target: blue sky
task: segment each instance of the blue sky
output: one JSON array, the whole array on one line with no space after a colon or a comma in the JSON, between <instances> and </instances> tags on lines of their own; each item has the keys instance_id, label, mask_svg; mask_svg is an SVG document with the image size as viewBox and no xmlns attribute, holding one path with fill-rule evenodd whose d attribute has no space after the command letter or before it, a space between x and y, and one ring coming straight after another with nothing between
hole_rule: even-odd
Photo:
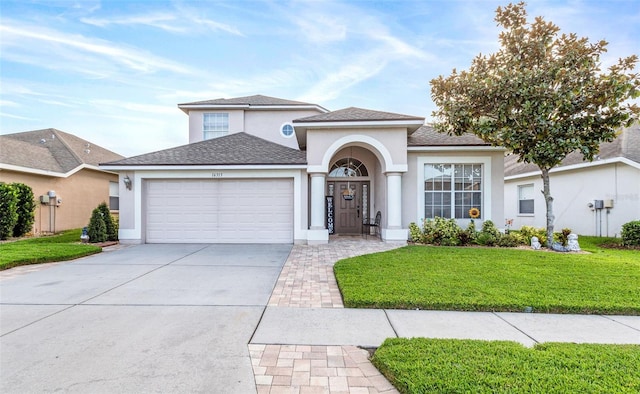
<instances>
[{"instance_id":1,"label":"blue sky","mask_svg":"<svg viewBox=\"0 0 640 394\"><path fill-rule=\"evenodd\" d=\"M429 81L439 75L450 75L452 68L467 69L474 55L497 51L499 30L494 21L495 9L508 1L479 0L419 1L113 1L1 0L0 5L0 135L51 127L71 133L128 157L188 143L187 116L177 108L177 103L260 94L315 103L334 110L352 106L429 117L434 108L430 96ZM559 25L564 32L586 36L593 42L604 39L610 42L608 54L601 59L604 67L615 63L619 57L640 53L640 0L569 0L529 1L527 7L530 19L538 15Z\"/></svg>"}]
</instances>

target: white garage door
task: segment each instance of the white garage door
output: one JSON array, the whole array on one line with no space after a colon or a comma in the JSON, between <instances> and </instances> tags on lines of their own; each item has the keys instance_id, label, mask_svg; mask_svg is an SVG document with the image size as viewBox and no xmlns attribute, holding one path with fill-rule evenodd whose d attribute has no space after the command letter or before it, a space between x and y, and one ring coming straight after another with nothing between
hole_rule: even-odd
<instances>
[{"instance_id":1,"label":"white garage door","mask_svg":"<svg viewBox=\"0 0 640 394\"><path fill-rule=\"evenodd\" d=\"M242 179L240 180L149 180L146 185L146 243L293 243L293 179Z\"/></svg>"}]
</instances>

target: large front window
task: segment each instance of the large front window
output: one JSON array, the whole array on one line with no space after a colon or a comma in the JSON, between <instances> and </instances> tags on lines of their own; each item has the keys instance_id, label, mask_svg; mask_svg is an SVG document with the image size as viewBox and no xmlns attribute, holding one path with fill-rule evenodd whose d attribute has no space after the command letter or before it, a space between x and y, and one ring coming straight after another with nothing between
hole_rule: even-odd
<instances>
[{"instance_id":1,"label":"large front window","mask_svg":"<svg viewBox=\"0 0 640 394\"><path fill-rule=\"evenodd\" d=\"M229 113L204 113L203 116L203 139L206 140L223 136L227 135L229 131Z\"/></svg>"},{"instance_id":2,"label":"large front window","mask_svg":"<svg viewBox=\"0 0 640 394\"><path fill-rule=\"evenodd\" d=\"M480 212L480 218L484 217L483 213L483 194L482 190L483 164L425 164L424 171L424 206L425 218L443 217L447 218L466 219L471 218L470 209L475 208Z\"/></svg>"}]
</instances>

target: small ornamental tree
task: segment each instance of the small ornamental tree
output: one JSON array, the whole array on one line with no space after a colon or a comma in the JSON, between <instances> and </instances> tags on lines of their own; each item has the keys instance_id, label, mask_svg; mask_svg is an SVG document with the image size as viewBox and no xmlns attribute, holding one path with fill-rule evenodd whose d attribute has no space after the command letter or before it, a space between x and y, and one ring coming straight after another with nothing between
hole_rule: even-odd
<instances>
[{"instance_id":1,"label":"small ornamental tree","mask_svg":"<svg viewBox=\"0 0 640 394\"><path fill-rule=\"evenodd\" d=\"M609 43L603 40L593 43L574 34L559 34L559 27L539 17L528 23L524 2L497 8L495 22L504 29L499 36L501 50L491 55L479 55L473 59L470 69L459 73L454 69L449 77L440 76L430 81L432 98L438 108L433 113L436 131L457 135L471 132L493 146L502 146L518 156L519 161L536 164L540 168L547 211L546 237L548 246L552 244L554 219L548 172L556 166L571 152L580 151L586 161L597 155L600 143L614 140L618 129L632 124L640 114L640 108L627 100L640 96L640 76L633 71L639 59L636 55L621 59L606 72L600 70L600 57Z\"/></svg>"},{"instance_id":2,"label":"small ornamental tree","mask_svg":"<svg viewBox=\"0 0 640 394\"><path fill-rule=\"evenodd\" d=\"M106 227L107 241L117 241L118 239L117 229L112 217L109 209L106 203L104 202L97 207L100 211Z\"/></svg>"},{"instance_id":3,"label":"small ornamental tree","mask_svg":"<svg viewBox=\"0 0 640 394\"><path fill-rule=\"evenodd\" d=\"M32 227L34 222L36 205L31 187L22 183L14 183L10 185L13 188L17 198L17 216L18 214L17 222L13 229L13 236L18 237L22 236L32 231Z\"/></svg>"},{"instance_id":4,"label":"small ornamental tree","mask_svg":"<svg viewBox=\"0 0 640 394\"><path fill-rule=\"evenodd\" d=\"M92 213L88 227L89 242L94 243L105 242L107 239L107 231L105 222L103 218L103 214L99 208L95 208Z\"/></svg>"},{"instance_id":5,"label":"small ornamental tree","mask_svg":"<svg viewBox=\"0 0 640 394\"><path fill-rule=\"evenodd\" d=\"M17 206L18 200L14 188L8 184L0 183L0 240L4 240L13 235L13 230L18 220Z\"/></svg>"}]
</instances>

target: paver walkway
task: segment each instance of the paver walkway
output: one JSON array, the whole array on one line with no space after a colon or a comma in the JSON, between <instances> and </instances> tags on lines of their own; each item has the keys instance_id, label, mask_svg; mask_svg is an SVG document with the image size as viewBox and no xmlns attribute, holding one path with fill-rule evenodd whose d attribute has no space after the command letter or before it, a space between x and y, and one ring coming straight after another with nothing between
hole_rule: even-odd
<instances>
[{"instance_id":1,"label":"paver walkway","mask_svg":"<svg viewBox=\"0 0 640 394\"><path fill-rule=\"evenodd\" d=\"M337 236L332 238L328 244L314 245L294 245L292 250L283 268L268 304L270 306L312 308L344 308L342 298L333 273L333 266L338 260L351 257L394 249L406 245L406 243L384 243L375 238L365 239L359 236Z\"/></svg>"},{"instance_id":2,"label":"paver walkway","mask_svg":"<svg viewBox=\"0 0 640 394\"><path fill-rule=\"evenodd\" d=\"M368 351L354 346L332 346L264 345L250 344L249 348L257 387L258 394L275 394L282 393L305 394L325 393L334 394L348 393L352 394L397 393L397 391L375 367L370 363ZM385 243L373 238L365 239L359 236L339 236L331 238L329 244L313 245L294 245L292 250L282 270L268 304L273 307L308 308L344 308L341 295L333 271L334 263L342 259L372 253L390 250L406 245L406 243Z\"/></svg>"}]
</instances>

